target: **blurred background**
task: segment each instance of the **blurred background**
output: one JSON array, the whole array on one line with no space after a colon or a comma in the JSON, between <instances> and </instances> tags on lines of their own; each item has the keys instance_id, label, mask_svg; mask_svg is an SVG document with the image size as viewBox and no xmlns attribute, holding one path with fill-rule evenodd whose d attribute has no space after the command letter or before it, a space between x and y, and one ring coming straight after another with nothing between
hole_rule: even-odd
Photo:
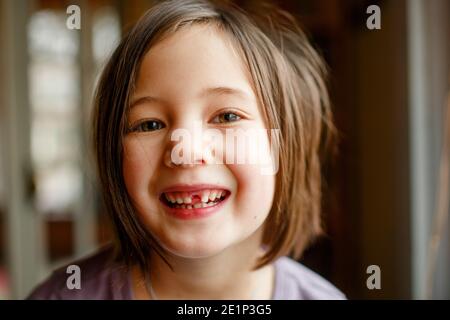
<instances>
[{"instance_id":1,"label":"blurred background","mask_svg":"<svg viewBox=\"0 0 450 320\"><path fill-rule=\"evenodd\" d=\"M351 299L450 299L450 248L448 207L448 134L445 138L450 79L450 0L280 0L275 2L299 18L304 28L330 67L330 87L336 123L340 136L338 156L323 167L326 181L323 213L326 236L315 242L307 251L301 261L336 285ZM92 94L100 71L122 35L156 0L90 0L68 1L46 0L0 0L0 299L22 299L55 268L93 251L112 237L100 198L88 144L89 121ZM366 284L369 265L378 265L381 271L381 290L369 290ZM67 28L67 7L74 4L81 8L81 30ZM381 10L381 29L369 30L365 23L370 16L365 9L376 4ZM234 1L245 8L254 6L257 1Z\"/></svg>"}]
</instances>

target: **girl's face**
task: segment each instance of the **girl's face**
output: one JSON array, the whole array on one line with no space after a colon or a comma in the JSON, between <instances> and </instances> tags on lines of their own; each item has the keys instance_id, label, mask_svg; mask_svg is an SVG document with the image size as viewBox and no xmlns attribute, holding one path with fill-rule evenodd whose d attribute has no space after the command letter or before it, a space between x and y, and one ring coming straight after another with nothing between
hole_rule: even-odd
<instances>
[{"instance_id":1,"label":"girl's face","mask_svg":"<svg viewBox=\"0 0 450 320\"><path fill-rule=\"evenodd\" d=\"M128 115L128 124L130 128L124 139L123 172L127 190L138 212L140 220L165 249L178 256L193 258L212 256L227 248L240 243L261 228L271 208L275 189L275 175L261 175L261 165L225 160L227 154L233 153L235 147L228 139L222 146L215 140L205 139L206 131L213 129L225 140L227 130L238 138L254 129L266 129L265 124L249 79L241 59L225 36L210 26L193 26L185 28L166 38L151 48L142 61ZM191 156L195 162L177 161L173 152L181 143L183 147L178 155ZM173 142L172 133L180 130L189 136ZM202 156L212 145L216 150L212 157ZM252 155L250 149L245 147L245 159Z\"/></svg>"}]
</instances>

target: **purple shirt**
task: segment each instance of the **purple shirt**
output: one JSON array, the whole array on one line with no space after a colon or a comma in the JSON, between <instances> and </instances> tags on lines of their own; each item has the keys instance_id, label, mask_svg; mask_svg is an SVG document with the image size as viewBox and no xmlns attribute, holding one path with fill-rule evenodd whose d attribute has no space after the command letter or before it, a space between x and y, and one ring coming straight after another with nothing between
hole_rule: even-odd
<instances>
[{"instance_id":1,"label":"purple shirt","mask_svg":"<svg viewBox=\"0 0 450 320\"><path fill-rule=\"evenodd\" d=\"M117 300L133 300L133 295L130 274L125 266L112 260L112 247L108 246L94 254L83 259L70 263L80 267L81 273L81 289L68 289L66 283L67 279L71 274L66 273L67 266L58 269L46 280L35 288L27 299L63 299L67 300L74 299ZM287 257L282 257L274 262L275 270L275 283L272 300L296 300L329 299L336 300L345 299L345 295L336 288L329 282L316 273L297 262Z\"/></svg>"}]
</instances>

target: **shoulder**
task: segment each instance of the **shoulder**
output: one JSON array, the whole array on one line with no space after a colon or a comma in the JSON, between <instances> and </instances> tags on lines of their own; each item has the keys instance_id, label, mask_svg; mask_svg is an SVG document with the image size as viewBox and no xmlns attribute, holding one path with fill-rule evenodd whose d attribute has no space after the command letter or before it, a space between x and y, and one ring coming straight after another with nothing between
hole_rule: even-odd
<instances>
[{"instance_id":1,"label":"shoulder","mask_svg":"<svg viewBox=\"0 0 450 320\"><path fill-rule=\"evenodd\" d=\"M57 269L44 281L33 290L27 299L40 300L50 300L61 299L65 300L78 299L95 299L99 300L110 299L130 299L126 268L113 260L113 250L112 246L107 246L100 249L91 255L75 261ZM79 267L80 281L79 280L80 288L69 289L67 285L69 279L74 273L73 269L68 267L73 265Z\"/></svg>"},{"instance_id":2,"label":"shoulder","mask_svg":"<svg viewBox=\"0 0 450 320\"><path fill-rule=\"evenodd\" d=\"M287 257L280 257L275 263L275 282L274 299L287 300L337 300L346 299L345 295L332 284L321 276L298 262Z\"/></svg>"}]
</instances>

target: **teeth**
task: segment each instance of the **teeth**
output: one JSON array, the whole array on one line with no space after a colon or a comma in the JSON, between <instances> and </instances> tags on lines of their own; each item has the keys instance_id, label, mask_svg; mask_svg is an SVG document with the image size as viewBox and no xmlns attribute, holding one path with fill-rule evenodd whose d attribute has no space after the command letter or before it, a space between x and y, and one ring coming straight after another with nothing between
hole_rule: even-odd
<instances>
[{"instance_id":1,"label":"teeth","mask_svg":"<svg viewBox=\"0 0 450 320\"><path fill-rule=\"evenodd\" d=\"M209 190L203 190L200 192L191 193L183 192L172 192L164 193L164 197L172 204L177 208L200 208L209 206L214 205L213 201L215 201L226 195L226 190ZM202 201L195 204L192 203L194 196L199 197Z\"/></svg>"},{"instance_id":2,"label":"teeth","mask_svg":"<svg viewBox=\"0 0 450 320\"><path fill-rule=\"evenodd\" d=\"M208 190L204 191L203 190L201 200L203 203L207 203L209 199L210 191Z\"/></svg>"},{"instance_id":3,"label":"teeth","mask_svg":"<svg viewBox=\"0 0 450 320\"><path fill-rule=\"evenodd\" d=\"M175 202L173 196L170 194L165 194L166 199L170 202L173 203Z\"/></svg>"},{"instance_id":4,"label":"teeth","mask_svg":"<svg viewBox=\"0 0 450 320\"><path fill-rule=\"evenodd\" d=\"M175 208L180 209L193 209L204 208L208 207L213 206L216 204L212 202L208 202L210 203L197 203L194 205L181 204L181 205L178 204L174 205Z\"/></svg>"}]
</instances>

